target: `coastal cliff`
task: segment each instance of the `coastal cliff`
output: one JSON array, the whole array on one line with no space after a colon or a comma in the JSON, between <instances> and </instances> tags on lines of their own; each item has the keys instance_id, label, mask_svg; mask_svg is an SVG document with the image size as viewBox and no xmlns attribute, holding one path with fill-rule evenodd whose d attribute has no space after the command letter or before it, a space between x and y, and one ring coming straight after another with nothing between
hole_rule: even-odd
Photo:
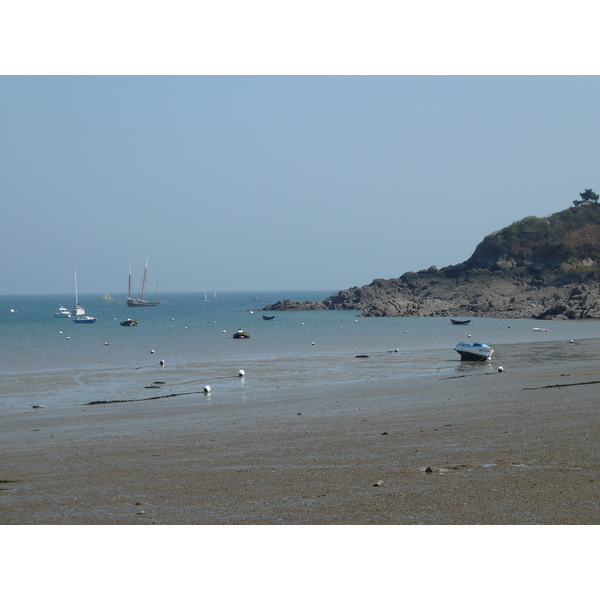
<instances>
[{"instance_id":1,"label":"coastal cliff","mask_svg":"<svg viewBox=\"0 0 600 600\"><path fill-rule=\"evenodd\" d=\"M263 310L360 310L360 316L429 316L496 317L558 319L600 318L600 204L586 201L545 218L527 217L485 237L466 262L438 269L434 266L417 272L410 271L394 279L376 279L370 284L340 291L320 302L305 302L285 300L266 306Z\"/></svg>"}]
</instances>

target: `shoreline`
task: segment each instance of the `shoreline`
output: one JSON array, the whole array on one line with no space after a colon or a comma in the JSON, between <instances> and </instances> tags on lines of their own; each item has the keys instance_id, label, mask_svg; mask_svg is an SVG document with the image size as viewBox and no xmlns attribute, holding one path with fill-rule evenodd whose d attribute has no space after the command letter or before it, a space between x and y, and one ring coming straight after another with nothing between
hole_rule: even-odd
<instances>
[{"instance_id":1,"label":"shoreline","mask_svg":"<svg viewBox=\"0 0 600 600\"><path fill-rule=\"evenodd\" d=\"M228 402L202 394L132 403L94 406L76 405L56 411L35 409L3 416L0 524L561 524L584 525L600 524L600 503L598 499L600 422L597 404L600 381L597 341L585 340L574 346L553 342L514 345L505 372L473 371L429 377L375 379L361 383L283 387L255 395L248 389L243 402ZM537 358L529 363L522 361L528 352Z\"/></svg>"}]
</instances>

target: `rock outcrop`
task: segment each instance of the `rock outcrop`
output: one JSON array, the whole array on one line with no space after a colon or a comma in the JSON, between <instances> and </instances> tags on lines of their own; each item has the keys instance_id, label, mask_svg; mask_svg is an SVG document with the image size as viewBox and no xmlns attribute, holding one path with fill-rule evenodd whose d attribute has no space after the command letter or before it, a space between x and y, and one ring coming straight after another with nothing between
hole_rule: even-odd
<instances>
[{"instance_id":1,"label":"rock outcrop","mask_svg":"<svg viewBox=\"0 0 600 600\"><path fill-rule=\"evenodd\" d=\"M486 237L466 262L438 269L434 266L418 272L408 272L396 279L378 279L367 285L339 291L321 302L302 302L286 300L268 306L263 310L356 310L363 316L476 316L552 319L600 318L600 204L584 203L543 219L528 217Z\"/></svg>"}]
</instances>

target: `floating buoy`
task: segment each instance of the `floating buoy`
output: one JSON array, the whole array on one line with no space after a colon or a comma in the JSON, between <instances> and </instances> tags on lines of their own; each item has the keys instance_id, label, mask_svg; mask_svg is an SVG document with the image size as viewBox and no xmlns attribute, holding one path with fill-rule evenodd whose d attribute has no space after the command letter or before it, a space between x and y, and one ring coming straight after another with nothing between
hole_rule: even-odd
<instances>
[{"instance_id":1,"label":"floating buoy","mask_svg":"<svg viewBox=\"0 0 600 600\"><path fill-rule=\"evenodd\" d=\"M209 394L211 390L210 385L209 387L208 385L204 387L203 391L205 394Z\"/></svg>"},{"instance_id":2,"label":"floating buoy","mask_svg":"<svg viewBox=\"0 0 600 600\"><path fill-rule=\"evenodd\" d=\"M571 338L570 343L573 344L574 342L573 338L572 340Z\"/></svg>"},{"instance_id":3,"label":"floating buoy","mask_svg":"<svg viewBox=\"0 0 600 600\"><path fill-rule=\"evenodd\" d=\"M342 328L344 327L340 325L340 328Z\"/></svg>"},{"instance_id":4,"label":"floating buoy","mask_svg":"<svg viewBox=\"0 0 600 600\"><path fill-rule=\"evenodd\" d=\"M166 361L162 360L159 363L159 364L161 367L165 366L165 362Z\"/></svg>"},{"instance_id":5,"label":"floating buoy","mask_svg":"<svg viewBox=\"0 0 600 600\"><path fill-rule=\"evenodd\" d=\"M152 354L155 352L154 349L151 349L150 352Z\"/></svg>"},{"instance_id":6,"label":"floating buoy","mask_svg":"<svg viewBox=\"0 0 600 600\"><path fill-rule=\"evenodd\" d=\"M470 339L472 337L470 333L468 336Z\"/></svg>"},{"instance_id":7,"label":"floating buoy","mask_svg":"<svg viewBox=\"0 0 600 600\"><path fill-rule=\"evenodd\" d=\"M71 339L70 336L66 336L68 337L65 339L70 340Z\"/></svg>"},{"instance_id":8,"label":"floating buoy","mask_svg":"<svg viewBox=\"0 0 600 600\"><path fill-rule=\"evenodd\" d=\"M407 333L407 331L405 328L404 333Z\"/></svg>"},{"instance_id":9,"label":"floating buoy","mask_svg":"<svg viewBox=\"0 0 600 600\"><path fill-rule=\"evenodd\" d=\"M312 343L311 341L311 345L315 345L315 344L314 340Z\"/></svg>"},{"instance_id":10,"label":"floating buoy","mask_svg":"<svg viewBox=\"0 0 600 600\"><path fill-rule=\"evenodd\" d=\"M498 370L499 373L502 373L504 371L503 367L499 366L497 370Z\"/></svg>"},{"instance_id":11,"label":"floating buoy","mask_svg":"<svg viewBox=\"0 0 600 600\"><path fill-rule=\"evenodd\" d=\"M59 334L61 335L64 333L61 331L59 331Z\"/></svg>"},{"instance_id":12,"label":"floating buoy","mask_svg":"<svg viewBox=\"0 0 600 600\"><path fill-rule=\"evenodd\" d=\"M238 376L240 377L244 377L245 375L245 371L242 369L241 368L238 372Z\"/></svg>"},{"instance_id":13,"label":"floating buoy","mask_svg":"<svg viewBox=\"0 0 600 600\"><path fill-rule=\"evenodd\" d=\"M183 328L187 330L189 328L186 326Z\"/></svg>"},{"instance_id":14,"label":"floating buoy","mask_svg":"<svg viewBox=\"0 0 600 600\"><path fill-rule=\"evenodd\" d=\"M105 346L109 346L110 344L111 343L107 342L106 341Z\"/></svg>"},{"instance_id":15,"label":"floating buoy","mask_svg":"<svg viewBox=\"0 0 600 600\"><path fill-rule=\"evenodd\" d=\"M304 322L302 322L301 325L304 326Z\"/></svg>"},{"instance_id":16,"label":"floating buoy","mask_svg":"<svg viewBox=\"0 0 600 600\"><path fill-rule=\"evenodd\" d=\"M358 320L354 320L354 323L358 323Z\"/></svg>"},{"instance_id":17,"label":"floating buoy","mask_svg":"<svg viewBox=\"0 0 600 600\"><path fill-rule=\"evenodd\" d=\"M10 309L10 312L13 313L16 311L14 309Z\"/></svg>"}]
</instances>

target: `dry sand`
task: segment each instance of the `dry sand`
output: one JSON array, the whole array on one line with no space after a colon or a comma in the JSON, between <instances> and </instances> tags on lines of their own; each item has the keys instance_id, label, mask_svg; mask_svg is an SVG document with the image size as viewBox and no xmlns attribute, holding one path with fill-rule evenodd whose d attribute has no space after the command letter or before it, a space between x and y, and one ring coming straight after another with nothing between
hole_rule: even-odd
<instances>
[{"instance_id":1,"label":"dry sand","mask_svg":"<svg viewBox=\"0 0 600 600\"><path fill-rule=\"evenodd\" d=\"M444 376L372 381L357 385L337 384L278 389L240 403L222 403L217 392L129 403L85 405L61 409L33 409L3 416L0 438L0 524L599 524L599 454L600 342L591 340L578 343L576 354L562 342L503 348L503 356L511 356L502 374L493 369L461 369Z\"/></svg>"}]
</instances>

